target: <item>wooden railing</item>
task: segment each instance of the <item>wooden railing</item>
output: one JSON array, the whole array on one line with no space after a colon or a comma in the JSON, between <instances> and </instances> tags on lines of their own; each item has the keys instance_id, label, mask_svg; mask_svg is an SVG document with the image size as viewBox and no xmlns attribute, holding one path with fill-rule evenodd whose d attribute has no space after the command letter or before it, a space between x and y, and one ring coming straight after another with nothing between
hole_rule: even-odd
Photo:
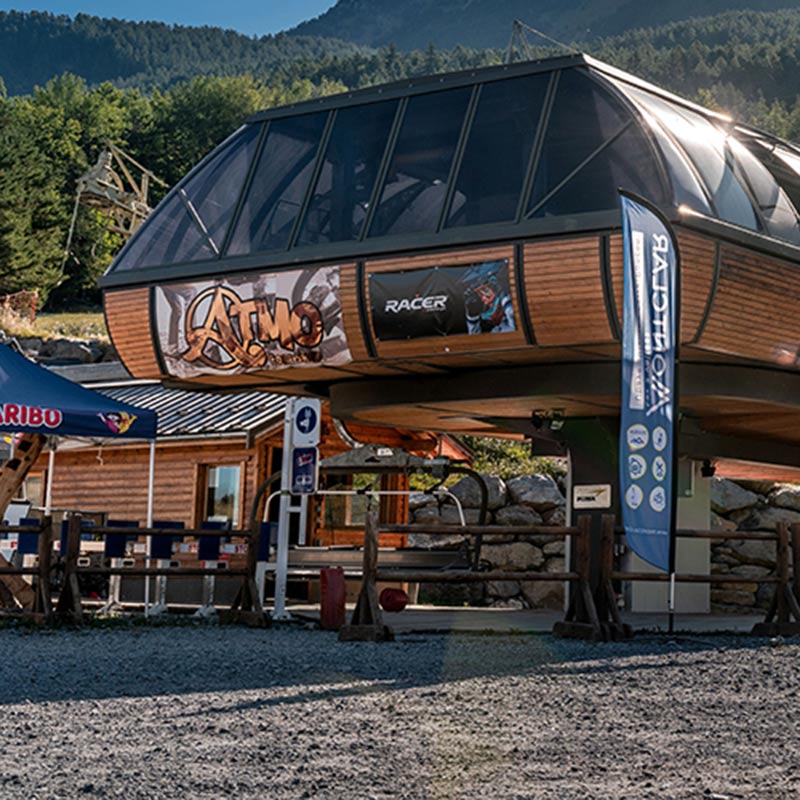
<instances>
[{"instance_id":1,"label":"wooden railing","mask_svg":"<svg viewBox=\"0 0 800 800\"><path fill-rule=\"evenodd\" d=\"M480 583L493 581L570 582L575 588L565 620L557 624L554 632L558 635L599 640L612 637L621 638L631 633L618 617L611 623L603 625L590 584L591 564L591 519L587 516L578 517L578 525L570 527L474 525L461 526L385 525L379 527L376 509L370 509L367 513L364 538L362 587L350 623L339 632L342 641L384 641L392 638L392 632L384 625L377 595L378 581L454 583ZM482 540L513 535L518 539L534 536L572 537L575 547L574 570L558 572L544 572L537 570L413 570L378 568L378 535L382 532L451 536L462 535Z\"/></svg>"}]
</instances>

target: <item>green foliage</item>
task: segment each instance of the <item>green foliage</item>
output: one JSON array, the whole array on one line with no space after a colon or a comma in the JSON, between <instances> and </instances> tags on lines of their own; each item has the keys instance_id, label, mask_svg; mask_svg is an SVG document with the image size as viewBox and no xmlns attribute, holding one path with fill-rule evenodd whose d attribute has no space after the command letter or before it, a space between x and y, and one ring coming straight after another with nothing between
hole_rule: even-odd
<instances>
[{"instance_id":1,"label":"green foliage","mask_svg":"<svg viewBox=\"0 0 800 800\"><path fill-rule=\"evenodd\" d=\"M191 28L152 22L128 22L117 19L105 19L79 14L73 19L48 13L0 12L0 75L4 75L9 94L28 93L65 69L82 76L92 85L111 79L120 85L140 88L156 86L163 88L196 76L214 74L225 76L246 73L264 75L283 62L305 58L316 59L324 53L347 55L360 52L358 45L313 37L280 35L256 38L217 28Z\"/></svg>"},{"instance_id":2,"label":"green foliage","mask_svg":"<svg viewBox=\"0 0 800 800\"><path fill-rule=\"evenodd\" d=\"M364 0L341 0L332 11L300 31L322 30L380 44L379 50L311 36L287 35L257 39L211 28L193 29L80 16L73 19L38 13L0 13L0 294L37 287L53 309L98 304L96 283L122 242L108 231L108 220L96 211L80 207L72 246L62 269L63 253L74 203L75 181L95 160L107 141L113 141L171 185L255 111L383 82L501 63L503 50L465 48L467 25L486 42L501 44L492 31L497 22L529 13L528 0L476 1L469 4L453 0L411 0L403 4L369 0L370 14L363 14ZM742 11L630 31L586 45L593 55L680 94L787 138L800 139L800 10L788 9L769 13ZM568 32L576 19L594 20L592 35L739 5L735 0L706 0L700 5L685 0L656 7L608 0L590 0L576 6L542 0L541 19ZM492 471L550 469L536 461L526 462L521 445L478 446L478 461ZM386 36L405 27L414 34L412 51L397 49L405 40ZM769 10L778 0L751 0L750 7ZM437 49L446 28L453 49ZM552 47L535 49L536 57L554 54ZM360 16L344 24L345 16L360 7ZM154 187L151 202L157 202L165 190ZM536 23L557 36L561 30ZM75 74L62 72L67 63Z\"/></svg>"},{"instance_id":3,"label":"green foliage","mask_svg":"<svg viewBox=\"0 0 800 800\"><path fill-rule=\"evenodd\" d=\"M0 101L0 291L7 292L38 288L45 300L48 292L61 281L60 267L69 214L64 198L68 193L70 170L79 153L80 125L67 117L63 109L40 105L29 98Z\"/></svg>"},{"instance_id":4,"label":"green foliage","mask_svg":"<svg viewBox=\"0 0 800 800\"><path fill-rule=\"evenodd\" d=\"M471 436L460 437L474 453L472 468L479 472L493 474L505 479L528 474L546 474L556 477L566 475L566 460L561 458L534 457L530 453L530 443L496 438Z\"/></svg>"}]
</instances>

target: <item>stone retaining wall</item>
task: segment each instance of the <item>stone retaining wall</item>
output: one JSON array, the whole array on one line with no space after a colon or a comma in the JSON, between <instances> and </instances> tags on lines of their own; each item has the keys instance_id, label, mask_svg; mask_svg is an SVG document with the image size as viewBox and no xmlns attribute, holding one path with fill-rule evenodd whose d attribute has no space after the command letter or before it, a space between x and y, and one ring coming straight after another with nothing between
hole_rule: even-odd
<instances>
[{"instance_id":1,"label":"stone retaining wall","mask_svg":"<svg viewBox=\"0 0 800 800\"><path fill-rule=\"evenodd\" d=\"M59 337L46 339L41 337L15 337L26 355L43 364L86 364L119 360L112 345L108 342L96 339L86 339Z\"/></svg>"},{"instance_id":2,"label":"stone retaining wall","mask_svg":"<svg viewBox=\"0 0 800 800\"><path fill-rule=\"evenodd\" d=\"M800 486L713 478L711 489L711 528L717 530L775 531L777 522L800 523ZM494 476L483 475L489 487L488 524L561 526L565 524L565 497L558 482L547 475L528 475L505 481ZM482 585L426 584L420 587L420 602L498 606L516 608L563 608L563 585L558 583L499 581ZM481 558L487 568L503 570L536 570L560 572L565 570L564 538L544 536L527 537L510 534L500 539L493 537L482 546ZM775 575L775 543L726 539L711 544L711 573L758 578ZM711 586L711 605L714 612L740 613L768 608L774 589L772 585L722 583ZM458 524L459 518L454 503L421 493L410 497L410 522L425 525ZM473 480L466 477L450 488L462 503L467 524L478 524L480 494ZM463 536L410 536L409 545L423 548L457 550L465 545Z\"/></svg>"},{"instance_id":3,"label":"stone retaining wall","mask_svg":"<svg viewBox=\"0 0 800 800\"><path fill-rule=\"evenodd\" d=\"M565 522L565 498L559 485L552 477L544 475L527 475L506 481L494 476L484 475L489 491L487 524L518 526L541 525L563 526ZM564 595L562 583L520 582L510 580L470 585L422 584L418 601L452 605L473 604L514 608L562 608ZM486 568L509 571L532 570L562 573L565 569L565 545L563 537L545 536L509 536L487 538L481 550L481 559ZM459 523L458 511L451 499L438 499L421 493L410 497L410 522L417 524L435 525ZM449 489L461 502L467 524L479 523L480 493L473 479L466 477ZM456 550L463 546L464 538L421 535L411 535L409 545L417 547Z\"/></svg>"},{"instance_id":4,"label":"stone retaining wall","mask_svg":"<svg viewBox=\"0 0 800 800\"><path fill-rule=\"evenodd\" d=\"M778 522L794 523L800 521L800 486L754 481L734 481L713 477L711 489L711 528L718 530L745 530L774 532ZM711 543L711 572L723 575L727 574L755 578L773 576L776 569L775 542L728 539ZM747 610L768 608L774 591L774 586L754 583L734 584L721 583L711 587L712 611L740 613Z\"/></svg>"}]
</instances>

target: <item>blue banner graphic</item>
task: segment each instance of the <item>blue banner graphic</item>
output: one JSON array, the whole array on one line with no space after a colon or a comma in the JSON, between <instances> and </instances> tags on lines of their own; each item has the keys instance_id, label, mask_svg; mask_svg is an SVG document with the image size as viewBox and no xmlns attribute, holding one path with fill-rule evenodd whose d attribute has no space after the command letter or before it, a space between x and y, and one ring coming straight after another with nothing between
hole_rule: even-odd
<instances>
[{"instance_id":1,"label":"blue banner graphic","mask_svg":"<svg viewBox=\"0 0 800 800\"><path fill-rule=\"evenodd\" d=\"M657 212L641 201L621 194L624 241L624 299L621 430L620 443L620 477L622 518L628 543L635 553L652 565L668 572L673 571L671 538L674 522L674 485L677 393L676 372L679 302L678 295L678 253L676 243L667 222Z\"/></svg>"}]
</instances>

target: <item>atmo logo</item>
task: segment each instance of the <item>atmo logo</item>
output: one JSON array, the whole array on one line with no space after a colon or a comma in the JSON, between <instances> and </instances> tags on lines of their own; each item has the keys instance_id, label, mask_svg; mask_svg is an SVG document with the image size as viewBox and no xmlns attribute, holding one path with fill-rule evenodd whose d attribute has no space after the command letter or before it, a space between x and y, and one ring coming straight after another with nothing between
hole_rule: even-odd
<instances>
[{"instance_id":1,"label":"atmo logo","mask_svg":"<svg viewBox=\"0 0 800 800\"><path fill-rule=\"evenodd\" d=\"M238 367L257 368L265 366L277 356L267 351L267 345L274 342L287 352L289 362L310 361L316 360L307 354L294 353L295 348L313 348L320 344L324 334L322 315L318 307L310 302L300 302L292 306L286 298L275 298L272 309L263 297L244 301L231 289L219 286L202 291L190 304L185 317L185 333L188 349L180 356L189 362L198 361L215 369L226 370ZM229 356L227 360L219 359L220 350ZM217 348L210 348L209 344L216 344ZM279 354L277 359L284 360Z\"/></svg>"}]
</instances>

